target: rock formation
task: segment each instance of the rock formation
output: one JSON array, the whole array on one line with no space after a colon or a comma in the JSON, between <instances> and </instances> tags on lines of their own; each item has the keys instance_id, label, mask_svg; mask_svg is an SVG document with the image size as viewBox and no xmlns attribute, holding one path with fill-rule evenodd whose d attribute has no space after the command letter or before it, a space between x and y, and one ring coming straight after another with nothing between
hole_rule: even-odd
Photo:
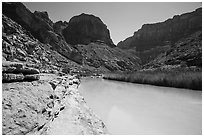
<instances>
[{"instance_id":1,"label":"rock formation","mask_svg":"<svg viewBox=\"0 0 204 137\"><path fill-rule=\"evenodd\" d=\"M39 11L35 11L34 14L35 15L41 19L43 19L43 21L44 21L52 27L53 27L53 23L49 18L48 13L45 11L41 12Z\"/></svg>"},{"instance_id":2,"label":"rock formation","mask_svg":"<svg viewBox=\"0 0 204 137\"><path fill-rule=\"evenodd\" d=\"M197 68L202 68L202 31L198 31L185 38L183 38L178 41L166 51L160 54L153 60L144 66L144 68L155 68L167 66L187 67L192 67L196 69Z\"/></svg>"},{"instance_id":3,"label":"rock formation","mask_svg":"<svg viewBox=\"0 0 204 137\"><path fill-rule=\"evenodd\" d=\"M27 30L31 32L33 35L34 36L42 42L44 43L48 43L47 42L44 37L45 33L52 30L52 27L48 24L46 23L44 19L42 19L34 14L21 3L16 3L10 2L12 3L3 3L2 6L2 13L8 17L15 21Z\"/></svg>"},{"instance_id":4,"label":"rock formation","mask_svg":"<svg viewBox=\"0 0 204 137\"><path fill-rule=\"evenodd\" d=\"M64 29L68 27L68 23L59 21L59 22L54 23L50 20L47 12L42 12L36 11L33 13L28 10L22 3L2 3L3 7L2 24L2 109L2 135L19 135L42 134L107 134L107 130L104 124L92 111L86 104L83 97L78 93L77 88L80 83L79 79L77 77L69 75L64 75L69 73L78 75L83 74L90 74L120 70L121 71L128 71L137 69L139 58L131 56L119 49L110 47L112 43L107 27L103 24L105 27L102 35L98 34L96 39L87 45L70 45L66 42L62 33ZM55 125L60 122L65 124L66 122L67 128L63 125ZM64 112L65 114L68 121L64 122ZM62 126L65 127L62 133ZM98 39L99 37L104 39Z\"/></svg>"},{"instance_id":5,"label":"rock formation","mask_svg":"<svg viewBox=\"0 0 204 137\"><path fill-rule=\"evenodd\" d=\"M100 41L112 47L114 47L114 45L110 37L110 35L109 30L108 30L106 25L102 22L100 18L93 15L90 15L82 13L81 15L75 16L71 18L69 22L67 27L63 30L63 34L67 43L75 45L78 44L88 44L92 42Z\"/></svg>"},{"instance_id":6,"label":"rock formation","mask_svg":"<svg viewBox=\"0 0 204 137\"><path fill-rule=\"evenodd\" d=\"M15 82L28 81L39 80L40 78L38 74L39 74L39 70L34 68L28 67L24 64L16 62L3 61L2 66L2 73L3 79L2 77L2 82Z\"/></svg>"},{"instance_id":7,"label":"rock formation","mask_svg":"<svg viewBox=\"0 0 204 137\"><path fill-rule=\"evenodd\" d=\"M128 49L133 47L137 47L136 48L137 51L141 51L153 48L156 46L163 46L167 44L168 43L174 43L181 38L189 35L197 31L202 29L202 9L200 8L192 12L174 16L172 19L169 19L163 22L152 24L144 24L141 29L135 32L133 36L126 39L126 40L119 42L117 46L121 48Z\"/></svg>"},{"instance_id":8,"label":"rock formation","mask_svg":"<svg viewBox=\"0 0 204 137\"><path fill-rule=\"evenodd\" d=\"M21 26L4 15L2 15L2 31L3 29L2 38L2 60L4 61L19 62L30 64L30 65L35 64L35 65L29 67L34 67L40 71L41 72L59 72L61 68L68 68L75 67L80 69L80 66L76 63L70 60L69 60L54 50L53 49L51 45L42 43L33 37L31 33L23 28Z\"/></svg>"},{"instance_id":9,"label":"rock formation","mask_svg":"<svg viewBox=\"0 0 204 137\"><path fill-rule=\"evenodd\" d=\"M104 124L90 109L86 104L83 97L78 93L77 88L80 82L76 77L72 76L64 76L60 77L52 74L50 75L46 74L42 75L41 73L41 79L37 81L29 82L24 82L4 83L2 86L2 135L36 135L57 134L55 130L59 127L64 126L61 122L60 125L55 125L55 124L63 114L61 114L61 111L67 111L71 113L65 116L69 118L66 122L67 127L63 127L67 129L57 135L62 134L107 134L107 130Z\"/></svg>"},{"instance_id":10,"label":"rock formation","mask_svg":"<svg viewBox=\"0 0 204 137\"><path fill-rule=\"evenodd\" d=\"M114 52L115 61L123 61L120 56L124 56L128 61L127 61L130 66L128 70L131 68L135 70L135 66L138 66L138 62L135 61L136 56L130 56L126 53L117 48L113 50L108 48L114 47L107 27L99 18L92 15L81 14L81 15L73 17L69 22L70 23L59 21L54 23L50 20L47 11L40 12L40 11L31 12L21 3L3 3L3 59L10 61L22 61L32 63L37 63L40 69L45 68L53 68L46 70L50 70L59 71L59 69L65 70L67 67L72 72L93 73L90 71L97 71L101 72L110 71L114 71L113 67L118 69L116 70L127 70L125 64L119 67L117 63L110 64L112 63L100 63L97 65L90 63L77 45L73 45L67 44L78 41L77 43L90 44L101 45L101 48L105 48L100 51L105 53L106 55L109 49ZM71 36L75 41L67 41L67 37ZM99 60L103 60L103 56L97 56ZM76 31L81 35L75 35ZM93 59L93 63L98 61ZM92 50L87 50L88 52L92 52ZM86 46L82 48L86 50ZM101 64L101 67L97 66ZM95 54L93 53L87 53L90 54ZM96 46L96 50L98 49Z\"/></svg>"},{"instance_id":11,"label":"rock formation","mask_svg":"<svg viewBox=\"0 0 204 137\"><path fill-rule=\"evenodd\" d=\"M115 72L120 71L118 72L127 71L134 71L139 69L140 67L139 62L140 64L140 59L132 54L116 47L114 48L110 48L108 45L99 43L91 43L87 45L77 45L76 47L81 53L84 58L84 64L91 66L100 70L103 72L111 71Z\"/></svg>"},{"instance_id":12,"label":"rock formation","mask_svg":"<svg viewBox=\"0 0 204 137\"><path fill-rule=\"evenodd\" d=\"M59 21L55 23L54 22L53 28L56 33L62 36L64 36L62 34L62 30L66 28L68 26L68 22L64 21L65 22Z\"/></svg>"},{"instance_id":13,"label":"rock formation","mask_svg":"<svg viewBox=\"0 0 204 137\"><path fill-rule=\"evenodd\" d=\"M29 31L24 30L22 27L7 17L3 15L2 19L3 23L2 46L3 54L3 59L7 61L20 62L25 62L29 64L37 64L33 66L43 72L60 72L62 67L62 72L68 73L71 72L80 72L84 74L86 73L91 74L93 70L95 74L96 73L100 73L112 70L112 71L121 70L119 71L126 70L130 71L138 68L139 64L138 66L139 59L136 57L120 49L116 48L110 48L108 45L100 43L91 43L87 45L82 45L74 47L78 52L76 54L80 53L83 57L83 65L81 66L66 58L57 52L48 44L44 44L33 38ZM119 65L115 62L124 62L129 65ZM69 55L76 59L77 57L74 52ZM103 57L107 54L109 58Z\"/></svg>"},{"instance_id":14,"label":"rock formation","mask_svg":"<svg viewBox=\"0 0 204 137\"><path fill-rule=\"evenodd\" d=\"M29 10L21 3L20 3L9 2L11 3L5 2L4 1L2 10L3 14L15 21L28 31L37 39L41 42L45 44L49 44L53 47L52 48L65 57L76 62L80 64L82 63L82 58L75 49L68 45L63 39L63 37L55 33L53 29L53 24L48 15L47 12L37 12L37 11L33 13ZM73 53L75 56L70 57Z\"/></svg>"},{"instance_id":15,"label":"rock formation","mask_svg":"<svg viewBox=\"0 0 204 137\"><path fill-rule=\"evenodd\" d=\"M133 36L128 38L123 41L119 42L117 45L117 47L124 49L133 51L135 55L136 55L141 58L142 64L145 64L152 60L156 57L161 53L170 47L181 38L184 38L200 30L202 30L202 8L199 8L192 12L174 16L174 17L163 22L156 23L152 24L144 24L141 29L135 32Z\"/></svg>"}]
</instances>

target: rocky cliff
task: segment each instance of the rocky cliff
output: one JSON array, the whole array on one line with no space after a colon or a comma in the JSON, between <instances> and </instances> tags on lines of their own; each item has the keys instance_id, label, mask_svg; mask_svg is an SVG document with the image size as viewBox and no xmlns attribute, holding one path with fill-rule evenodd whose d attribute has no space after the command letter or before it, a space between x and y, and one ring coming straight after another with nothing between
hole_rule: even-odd
<instances>
[{"instance_id":1,"label":"rocky cliff","mask_svg":"<svg viewBox=\"0 0 204 137\"><path fill-rule=\"evenodd\" d=\"M202 67L202 31L198 31L194 33L185 38L183 38L178 41L167 50L164 52L160 54L153 60L144 66L144 68L151 68L168 67L172 66L199 69L203 68Z\"/></svg>"},{"instance_id":2,"label":"rocky cliff","mask_svg":"<svg viewBox=\"0 0 204 137\"><path fill-rule=\"evenodd\" d=\"M202 30L202 8L199 8L192 12L174 16L174 17L163 22L151 24L144 24L141 29L135 32L133 36L128 38L123 41L119 42L117 46L120 48L133 51L135 55L136 55L141 58L142 64L145 64L152 60L156 57L161 53L170 47L175 43L182 38L188 37L190 35L200 30Z\"/></svg>"},{"instance_id":3,"label":"rocky cliff","mask_svg":"<svg viewBox=\"0 0 204 137\"><path fill-rule=\"evenodd\" d=\"M60 21L56 21L58 22L54 23L53 28L56 33L62 36L64 36L62 34L62 30L66 28L68 26L68 22L64 21L65 22Z\"/></svg>"},{"instance_id":4,"label":"rocky cliff","mask_svg":"<svg viewBox=\"0 0 204 137\"><path fill-rule=\"evenodd\" d=\"M102 42L112 47L114 47L114 45L110 37L110 35L109 30L108 30L106 25L102 22L100 18L93 15L90 15L82 13L81 15L75 16L71 18L66 29L63 30L63 34L67 43L75 45L78 44L90 44L88 43L99 41L97 42Z\"/></svg>"},{"instance_id":5,"label":"rocky cliff","mask_svg":"<svg viewBox=\"0 0 204 137\"><path fill-rule=\"evenodd\" d=\"M10 18L19 24L28 31L37 39L42 43L45 44L50 44L54 50L55 50L63 56L80 64L81 64L82 60L82 56L73 48L64 41L63 37L54 32L53 26L53 22L50 20L47 12L42 12L36 11L33 13L28 9L21 3L12 3L14 2L6 3L4 2L2 5L2 9L3 14ZM73 55L74 53L74 57Z\"/></svg>"},{"instance_id":6,"label":"rocky cliff","mask_svg":"<svg viewBox=\"0 0 204 137\"><path fill-rule=\"evenodd\" d=\"M73 44L80 43L86 44L95 43L95 45L100 45L103 50L99 50L106 55L109 49L114 53L115 60L123 61L120 56L123 56L128 59L129 64L131 65L130 69L137 69L138 64L135 60L136 56L130 56L124 52L121 52L118 48L112 49L113 45L109 32L105 24L99 18L92 15L81 14L81 15L73 17L69 22L70 23L60 21L53 23L50 19L48 14L46 11L40 12L41 11L36 11L33 13L28 9L21 3L3 3L3 55L4 59L9 61L13 61L17 60L32 63L38 62L40 69L45 68L49 68L54 67L59 69L60 68L68 72L70 71L86 73L91 73L97 71L100 73L110 71L115 71L111 68L122 68L119 70L126 70L125 65L119 67L114 62L113 64L109 63L105 65L102 63L95 65L97 61L94 57L92 60L93 64L88 61L85 53L84 55L77 45L71 45L67 43L79 42ZM74 41L66 41L66 37L70 37L75 39ZM98 55L98 60L104 60L103 57ZM93 54L94 51L88 50L89 54ZM47 69L50 70L57 70L55 69ZM96 47L91 47L94 48L99 49ZM120 52L122 54L116 54ZM101 64L101 67L97 66ZM82 47L85 49L86 50L86 47ZM32 59L31 55L34 57ZM75 34L77 31L77 35Z\"/></svg>"},{"instance_id":7,"label":"rocky cliff","mask_svg":"<svg viewBox=\"0 0 204 137\"><path fill-rule=\"evenodd\" d=\"M121 48L127 49L135 47L137 51L141 51L150 49L156 46L163 46L169 43L174 43L178 40L195 32L202 29L202 9L200 8L192 12L174 16L172 19L169 19L163 22L152 24L144 24L141 29L135 32L133 36L126 39L126 40L119 42L117 46Z\"/></svg>"},{"instance_id":8,"label":"rocky cliff","mask_svg":"<svg viewBox=\"0 0 204 137\"><path fill-rule=\"evenodd\" d=\"M24 28L9 18L4 15L2 15L2 60L4 61L8 61L25 63L32 65L38 69L42 72L46 72L55 73L61 72L63 68L76 68L80 69L81 67L80 65L68 59L53 49L51 45L42 43L38 40L34 38L30 31L25 30Z\"/></svg>"},{"instance_id":9,"label":"rocky cliff","mask_svg":"<svg viewBox=\"0 0 204 137\"><path fill-rule=\"evenodd\" d=\"M114 48L110 48L108 45L99 43L89 43L88 45L84 45L80 44L75 47L78 49L78 50L82 55L85 58L83 63L93 68L92 70L93 72L96 70L100 70L101 72L102 73L110 71L114 72L131 71L135 71L139 69L140 67L140 59L134 55L129 52L124 51L116 47Z\"/></svg>"}]
</instances>

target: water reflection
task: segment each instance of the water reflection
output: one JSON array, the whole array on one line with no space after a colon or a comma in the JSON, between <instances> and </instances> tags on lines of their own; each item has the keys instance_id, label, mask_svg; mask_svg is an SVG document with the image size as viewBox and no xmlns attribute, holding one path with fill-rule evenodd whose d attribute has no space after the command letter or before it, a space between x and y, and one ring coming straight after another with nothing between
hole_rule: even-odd
<instances>
[{"instance_id":1,"label":"water reflection","mask_svg":"<svg viewBox=\"0 0 204 137\"><path fill-rule=\"evenodd\" d=\"M85 98L88 104L102 119L105 123L108 129L111 134L201 134L202 128L202 95L200 91L196 91L181 89L170 88L160 87L145 85L134 84L122 82L117 82L98 79L84 79L81 84L79 89Z\"/></svg>"}]
</instances>

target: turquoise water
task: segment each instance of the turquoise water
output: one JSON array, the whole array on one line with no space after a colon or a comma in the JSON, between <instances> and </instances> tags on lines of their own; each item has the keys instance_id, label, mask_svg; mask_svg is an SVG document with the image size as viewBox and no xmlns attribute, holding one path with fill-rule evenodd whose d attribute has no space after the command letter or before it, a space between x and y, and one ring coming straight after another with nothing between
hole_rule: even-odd
<instances>
[{"instance_id":1,"label":"turquoise water","mask_svg":"<svg viewBox=\"0 0 204 137\"><path fill-rule=\"evenodd\" d=\"M87 78L82 80L82 82L79 88L80 93L84 96L86 102L92 109L103 121L107 127L110 133L116 135L132 135L130 134L138 135L142 134L147 135L153 135L157 134L170 135L184 134L185 135L198 134L202 134L202 91L196 91L183 89L171 88L129 83L106 80L94 78Z\"/></svg>"}]
</instances>

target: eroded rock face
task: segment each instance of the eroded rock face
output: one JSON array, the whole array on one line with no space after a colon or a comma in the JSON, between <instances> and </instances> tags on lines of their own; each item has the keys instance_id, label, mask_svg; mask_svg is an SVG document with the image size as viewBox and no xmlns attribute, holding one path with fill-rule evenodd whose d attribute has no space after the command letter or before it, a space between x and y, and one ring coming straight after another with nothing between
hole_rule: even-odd
<instances>
[{"instance_id":1,"label":"eroded rock face","mask_svg":"<svg viewBox=\"0 0 204 137\"><path fill-rule=\"evenodd\" d=\"M53 28L56 33L62 36L62 30L66 28L68 26L68 22L64 21L65 22L59 21L55 23L54 22Z\"/></svg>"},{"instance_id":2,"label":"eroded rock face","mask_svg":"<svg viewBox=\"0 0 204 137\"><path fill-rule=\"evenodd\" d=\"M169 43L173 44L174 43L178 40L195 32L202 29L202 9L200 8L192 12L179 15L175 16L171 19L169 19L164 22L157 23L153 24L144 24L141 29L135 32L133 36L126 39L126 40L119 42L117 46L124 49L129 49L135 47L137 51L142 51L150 49L155 47L156 46L163 46Z\"/></svg>"},{"instance_id":3,"label":"eroded rock face","mask_svg":"<svg viewBox=\"0 0 204 137\"><path fill-rule=\"evenodd\" d=\"M37 74L39 74L39 70L31 67L27 67L25 64L17 62L3 61L2 64L2 82L13 82L30 81L39 80L40 78L41 77Z\"/></svg>"},{"instance_id":4,"label":"eroded rock face","mask_svg":"<svg viewBox=\"0 0 204 137\"><path fill-rule=\"evenodd\" d=\"M159 55L152 61L144 66L146 68L154 68L166 66L172 66L187 67L202 68L202 31L198 31L193 34L187 37L182 39L177 42L166 51L167 52L162 53Z\"/></svg>"},{"instance_id":5,"label":"eroded rock face","mask_svg":"<svg viewBox=\"0 0 204 137\"><path fill-rule=\"evenodd\" d=\"M67 27L63 30L63 36L64 36L67 43L75 45L78 44L88 44L92 42L101 41L112 47L114 47L114 45L110 37L110 35L109 30L108 30L106 25L101 21L101 19L93 15L90 15L82 13L81 15L75 16L71 18L69 22Z\"/></svg>"},{"instance_id":6,"label":"eroded rock face","mask_svg":"<svg viewBox=\"0 0 204 137\"><path fill-rule=\"evenodd\" d=\"M123 51L123 50L116 47L114 48L112 48L105 44L93 43L91 43L87 45L78 45L77 48L80 51L84 58L84 64L91 66L100 70L110 71L114 72L121 71L134 71L139 69L140 67L140 59L129 52Z\"/></svg>"},{"instance_id":7,"label":"eroded rock face","mask_svg":"<svg viewBox=\"0 0 204 137\"><path fill-rule=\"evenodd\" d=\"M60 54L55 50L52 48L54 47L49 44L44 44L39 41L39 40L35 39L31 33L15 22L3 14L2 17L2 26L3 30L2 37L2 59L5 61L20 62L29 64L29 67L37 67L35 68L41 71L39 72L49 72L53 73L54 71L58 72L60 71L60 67L71 68L69 67L74 66L78 67L79 65L76 63L68 59L64 56ZM67 55L65 51L63 49L59 49L65 54L63 55ZM31 65L31 64L36 64L32 66ZM57 44L56 47L57 49Z\"/></svg>"},{"instance_id":8,"label":"eroded rock face","mask_svg":"<svg viewBox=\"0 0 204 137\"><path fill-rule=\"evenodd\" d=\"M83 62L77 58L77 59L74 57L70 57L73 51L76 54L77 51L73 48L67 44L62 36L54 32L53 25L52 21L50 20L48 15L47 12L41 12L35 11L37 12L33 13L28 9L21 3L11 2L3 2L3 8L2 6L3 11L2 11L4 15L8 16L10 18L15 21L28 31L36 38L41 42L45 44L50 44L54 50L55 50L62 55L67 58L81 64ZM77 52L77 56L80 56L79 52L78 54Z\"/></svg>"},{"instance_id":9,"label":"eroded rock face","mask_svg":"<svg viewBox=\"0 0 204 137\"><path fill-rule=\"evenodd\" d=\"M3 14L7 16L21 25L26 29L30 31L34 36L42 42L45 42L43 37L42 34L49 30L52 30L52 27L48 24L42 19L38 16L34 16L36 15L34 14L21 3L16 2L12 2L6 3L5 1L2 5L2 10Z\"/></svg>"},{"instance_id":10,"label":"eroded rock face","mask_svg":"<svg viewBox=\"0 0 204 137\"><path fill-rule=\"evenodd\" d=\"M34 14L35 15L41 18L42 19L48 24L52 27L53 27L53 23L49 18L48 13L45 11L40 12L42 11L35 11Z\"/></svg>"},{"instance_id":11,"label":"eroded rock face","mask_svg":"<svg viewBox=\"0 0 204 137\"><path fill-rule=\"evenodd\" d=\"M124 52L117 48L111 48L112 41L110 38L109 32L106 26L99 18L92 15L87 15L83 14L79 16L74 17L70 21L72 25L81 25L82 29L78 29L78 30L82 37L78 37L81 42L88 37L89 41L87 45L83 45L83 50L80 45L81 44L71 46L66 42L64 37L62 34L64 29L68 28L68 23L61 21L54 23L50 20L47 12L41 12L37 11L33 13L28 10L22 3L10 3L3 3L2 30L3 28L2 39L3 60L15 62L25 62L29 64L36 64L37 69L38 69L42 72L48 73L46 72L56 73L65 70L67 70L63 72L70 73L82 73L86 75L87 72L88 74L95 73L104 73L102 72L121 70L119 71L134 70L138 68L137 57L131 54ZM110 59L104 58L103 53L105 56L107 53ZM84 19L86 23L81 23ZM92 59L89 55L94 55ZM94 50L89 49L93 46ZM84 51L90 52L85 54ZM98 46L100 46L100 50L98 50ZM92 45L97 45L96 48ZM73 35L74 38L77 35ZM126 59L122 59L123 56ZM96 50L98 55L96 55ZM83 17L81 20L81 16Z\"/></svg>"}]
</instances>

